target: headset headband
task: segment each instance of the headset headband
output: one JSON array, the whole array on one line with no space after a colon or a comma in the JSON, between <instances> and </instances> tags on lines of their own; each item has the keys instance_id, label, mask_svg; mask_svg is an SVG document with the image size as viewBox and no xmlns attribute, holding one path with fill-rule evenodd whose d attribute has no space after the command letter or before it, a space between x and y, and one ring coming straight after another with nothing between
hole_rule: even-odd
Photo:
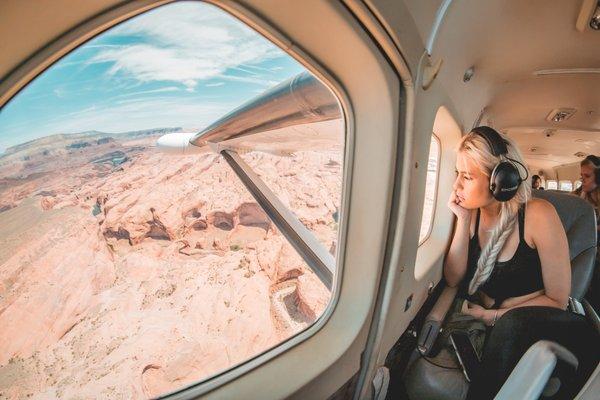
<instances>
[{"instance_id":1,"label":"headset headband","mask_svg":"<svg viewBox=\"0 0 600 400\"><path fill-rule=\"evenodd\" d=\"M486 126L480 126L472 129L473 133L477 134L483 138L491 149L492 154L498 157L507 155L508 151L507 142L497 131L490 127ZM527 179L529 175L528 169L520 162L508 157L504 157L507 159L498 163L492 172L493 176L496 168L499 164L503 164L504 162L508 162L513 165L515 173L517 174L520 181L523 181ZM526 177L522 178L516 164L520 165L526 173ZM596 160L600 162L600 158Z\"/></svg>"},{"instance_id":2,"label":"headset headband","mask_svg":"<svg viewBox=\"0 0 600 400\"><path fill-rule=\"evenodd\" d=\"M504 155L508 153L507 144L497 131L487 126L480 126L472 129L471 131L481 136L486 141L490 148L493 155L498 156Z\"/></svg>"}]
</instances>

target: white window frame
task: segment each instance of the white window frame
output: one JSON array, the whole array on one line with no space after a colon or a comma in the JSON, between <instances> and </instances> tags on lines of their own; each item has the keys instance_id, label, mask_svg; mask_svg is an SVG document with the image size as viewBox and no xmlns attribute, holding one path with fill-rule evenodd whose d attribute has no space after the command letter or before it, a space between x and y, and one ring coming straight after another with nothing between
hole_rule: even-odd
<instances>
[{"instance_id":1,"label":"white window frame","mask_svg":"<svg viewBox=\"0 0 600 400\"><path fill-rule=\"evenodd\" d=\"M434 187L433 202L431 214L429 220L429 226L427 232L423 238L419 240L418 246L420 246L428 240L432 233L435 220L437 200L438 192L440 171L441 151L441 141L436 134L432 132L430 144L430 150L431 148L431 144L435 141L437 144L437 154L435 176ZM426 185L427 185L427 173L429 173L429 170L427 170L426 175ZM421 224L422 229L423 219L424 215L422 215ZM427 186L426 186L424 197L427 192ZM429 160L429 154L428 156L428 162ZM420 235L420 229L419 232Z\"/></svg>"}]
</instances>

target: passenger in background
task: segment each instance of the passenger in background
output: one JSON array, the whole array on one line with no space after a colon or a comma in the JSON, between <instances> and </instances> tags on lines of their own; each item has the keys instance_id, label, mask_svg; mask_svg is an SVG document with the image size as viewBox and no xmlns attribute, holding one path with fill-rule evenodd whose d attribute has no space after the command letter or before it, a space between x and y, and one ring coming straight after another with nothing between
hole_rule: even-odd
<instances>
[{"instance_id":1,"label":"passenger in background","mask_svg":"<svg viewBox=\"0 0 600 400\"><path fill-rule=\"evenodd\" d=\"M573 193L588 201L594 207L596 215L597 235L597 244L600 244L600 166L600 158L594 155L588 155L580 164L581 186L574 191ZM585 296L594 308L598 310L600 306L600 252L597 252L596 261L596 265L589 291Z\"/></svg>"},{"instance_id":2,"label":"passenger in background","mask_svg":"<svg viewBox=\"0 0 600 400\"><path fill-rule=\"evenodd\" d=\"M541 186L541 177L538 175L533 175L532 178L532 189L544 190L544 187Z\"/></svg>"},{"instance_id":3,"label":"passenger in background","mask_svg":"<svg viewBox=\"0 0 600 400\"><path fill-rule=\"evenodd\" d=\"M594 155L588 155L580 164L581 186L572 192L588 201L594 208L596 212L596 216L597 228L600 227L599 211L600 201L600 158Z\"/></svg>"}]
</instances>

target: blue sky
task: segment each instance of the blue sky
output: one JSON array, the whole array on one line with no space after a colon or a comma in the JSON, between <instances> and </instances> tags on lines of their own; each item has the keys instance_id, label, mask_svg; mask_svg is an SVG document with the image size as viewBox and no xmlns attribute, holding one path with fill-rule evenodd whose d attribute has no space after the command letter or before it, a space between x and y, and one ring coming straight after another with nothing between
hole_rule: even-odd
<instances>
[{"instance_id":1,"label":"blue sky","mask_svg":"<svg viewBox=\"0 0 600 400\"><path fill-rule=\"evenodd\" d=\"M93 130L108 132L119 132L152 128L181 126L187 129L200 130L227 112L272 86L304 70L303 66L254 31L216 7L198 2L188 2L167 5L132 19L93 39L63 58L38 77L9 102L0 112L0 152L11 146L37 138L58 133L72 133Z\"/></svg>"}]
</instances>

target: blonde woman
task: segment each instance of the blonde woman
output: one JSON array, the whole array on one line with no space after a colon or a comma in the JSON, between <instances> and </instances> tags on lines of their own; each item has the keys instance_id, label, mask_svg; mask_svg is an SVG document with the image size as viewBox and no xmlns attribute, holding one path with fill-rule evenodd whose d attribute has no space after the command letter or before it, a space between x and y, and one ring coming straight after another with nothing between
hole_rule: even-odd
<instances>
[{"instance_id":1,"label":"blonde woman","mask_svg":"<svg viewBox=\"0 0 600 400\"><path fill-rule=\"evenodd\" d=\"M571 349L572 329L579 329L570 322L575 317L575 324L586 324L577 315L566 312L571 283L570 261L566 234L554 207L545 200L531 198L531 186L521 154L512 141L489 127L478 127L464 137L459 146L456 164L457 174L448 206L457 218L454 235L443 268L445 280L450 287L459 286L459 295L468 300L455 302L455 311L446 330L466 329L483 354L481 374L471 385L469 398L491 398L500 387L520 357L530 345L542 338L557 341ZM556 328L549 330L535 327L542 323L563 320ZM477 341L478 323L483 327L483 339ZM521 333L523 319L527 320L528 329ZM515 317L502 318L507 313ZM463 322L454 326L455 321Z\"/></svg>"},{"instance_id":2,"label":"blonde woman","mask_svg":"<svg viewBox=\"0 0 600 400\"><path fill-rule=\"evenodd\" d=\"M479 127L464 137L460 143L456 164L457 175L448 205L457 218L456 228L451 246L444 265L444 276L449 286L456 286L465 278L469 279L468 291L471 296L477 292L483 306L468 303L463 311L491 325L511 308L534 305L553 307L564 310L567 305L570 288L570 264L567 238L559 218L553 206L545 200L531 198L531 186L527 180L521 182L514 196L507 201L497 201L490 190L490 176L494 167L504 158L514 163L516 169L526 173L521 154L512 142L488 127ZM485 137L476 131L494 134L506 143L507 155L495 156ZM505 268L495 268L497 264Z\"/></svg>"}]
</instances>

